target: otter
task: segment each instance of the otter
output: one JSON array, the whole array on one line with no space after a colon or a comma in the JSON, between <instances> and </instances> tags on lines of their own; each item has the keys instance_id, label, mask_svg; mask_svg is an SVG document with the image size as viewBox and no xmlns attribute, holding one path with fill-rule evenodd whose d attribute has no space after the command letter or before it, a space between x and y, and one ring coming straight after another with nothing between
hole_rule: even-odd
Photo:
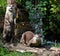
<instances>
[{"instance_id":1,"label":"otter","mask_svg":"<svg viewBox=\"0 0 60 56\"><path fill-rule=\"evenodd\" d=\"M40 34L34 34L34 33L30 31L27 31L23 33L21 38L20 43L21 43L26 46L32 46L30 45L35 46L39 46L41 43Z\"/></svg>"}]
</instances>

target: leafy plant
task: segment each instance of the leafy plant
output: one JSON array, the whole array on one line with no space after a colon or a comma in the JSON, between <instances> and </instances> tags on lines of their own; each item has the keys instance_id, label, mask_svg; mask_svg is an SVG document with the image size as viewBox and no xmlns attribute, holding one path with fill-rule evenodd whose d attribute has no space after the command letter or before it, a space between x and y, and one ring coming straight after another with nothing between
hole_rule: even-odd
<instances>
[{"instance_id":1,"label":"leafy plant","mask_svg":"<svg viewBox=\"0 0 60 56\"><path fill-rule=\"evenodd\" d=\"M6 4L7 4L6 0L0 0L0 16L4 16L5 12Z\"/></svg>"},{"instance_id":2,"label":"leafy plant","mask_svg":"<svg viewBox=\"0 0 60 56\"><path fill-rule=\"evenodd\" d=\"M34 4L33 5L31 1L26 1L26 8L28 11L29 12L29 19L30 19L30 23L33 27L35 29L35 33L41 33L41 30L40 29L41 27L40 26L42 24L42 21L40 22L41 18L45 16L43 14L42 11L41 11L42 9L41 9L41 6L39 6L40 4L37 5L35 6ZM41 23L41 24L40 23Z\"/></svg>"},{"instance_id":3,"label":"leafy plant","mask_svg":"<svg viewBox=\"0 0 60 56\"><path fill-rule=\"evenodd\" d=\"M59 3L57 2L57 0L54 0L52 1L52 0L50 0L48 1L48 0L40 0L39 3L37 5L34 5L34 4L33 5L31 1L28 1L26 2L26 8L28 11L29 12L29 19L30 19L30 22L34 29L34 28L36 33L42 33L40 32L41 28L43 29L44 36L47 37L47 39L49 39L52 40L53 39L54 40L55 39L56 40L56 39L60 39L59 36L60 36L60 28L59 25L60 25L59 21L60 22L60 11L59 8L60 8L60 6ZM41 24L41 21L40 21L41 18L43 20L43 23ZM42 25L42 27L41 26ZM58 36L57 36L58 35ZM49 37L49 38L48 37ZM57 38L56 38L57 37Z\"/></svg>"}]
</instances>

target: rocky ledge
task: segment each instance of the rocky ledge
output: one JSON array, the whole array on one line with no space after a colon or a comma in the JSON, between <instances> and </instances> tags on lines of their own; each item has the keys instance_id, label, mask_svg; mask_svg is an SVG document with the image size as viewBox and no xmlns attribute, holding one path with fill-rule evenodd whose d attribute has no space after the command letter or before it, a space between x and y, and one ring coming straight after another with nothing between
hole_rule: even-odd
<instances>
[{"instance_id":1,"label":"rocky ledge","mask_svg":"<svg viewBox=\"0 0 60 56\"><path fill-rule=\"evenodd\" d=\"M20 44L19 44L16 46L14 46L11 44L9 49L12 51L16 51L24 53L25 52L32 52L36 54L36 56L60 56L60 48L53 47L49 48L45 48L39 47L41 48L35 47L27 47Z\"/></svg>"}]
</instances>

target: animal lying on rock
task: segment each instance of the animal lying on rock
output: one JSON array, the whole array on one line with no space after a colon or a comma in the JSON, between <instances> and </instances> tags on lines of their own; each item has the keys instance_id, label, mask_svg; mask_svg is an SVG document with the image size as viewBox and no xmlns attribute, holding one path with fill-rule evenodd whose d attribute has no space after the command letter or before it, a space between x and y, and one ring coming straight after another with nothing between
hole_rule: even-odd
<instances>
[{"instance_id":1,"label":"animal lying on rock","mask_svg":"<svg viewBox=\"0 0 60 56\"><path fill-rule=\"evenodd\" d=\"M28 46L37 46L41 45L41 41L40 36L39 34L35 34L33 38L29 41Z\"/></svg>"},{"instance_id":2,"label":"animal lying on rock","mask_svg":"<svg viewBox=\"0 0 60 56\"><path fill-rule=\"evenodd\" d=\"M34 33L30 31L27 31L23 33L21 38L20 42L25 45L28 45L29 41L33 38L34 34Z\"/></svg>"},{"instance_id":3,"label":"animal lying on rock","mask_svg":"<svg viewBox=\"0 0 60 56\"><path fill-rule=\"evenodd\" d=\"M28 32L24 32L22 35L20 42L21 43L24 45L28 46L32 45L33 46L39 46L41 43L40 34L35 34L32 32L31 31L27 31Z\"/></svg>"}]
</instances>

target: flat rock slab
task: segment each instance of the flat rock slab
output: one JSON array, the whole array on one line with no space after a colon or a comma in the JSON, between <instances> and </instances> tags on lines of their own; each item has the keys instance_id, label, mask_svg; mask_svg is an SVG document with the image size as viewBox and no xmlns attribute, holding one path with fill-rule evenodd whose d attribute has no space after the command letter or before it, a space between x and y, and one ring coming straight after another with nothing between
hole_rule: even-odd
<instances>
[{"instance_id":1,"label":"flat rock slab","mask_svg":"<svg viewBox=\"0 0 60 56\"><path fill-rule=\"evenodd\" d=\"M32 52L37 54L37 56L60 56L60 48L51 47L50 49L45 48L41 48L40 46L40 48L36 47L28 47L21 44L16 45L18 46L13 46L13 44L9 45L12 47L8 48L12 51L16 51L24 53L25 52ZM7 45L6 44L6 46L7 46Z\"/></svg>"}]
</instances>

